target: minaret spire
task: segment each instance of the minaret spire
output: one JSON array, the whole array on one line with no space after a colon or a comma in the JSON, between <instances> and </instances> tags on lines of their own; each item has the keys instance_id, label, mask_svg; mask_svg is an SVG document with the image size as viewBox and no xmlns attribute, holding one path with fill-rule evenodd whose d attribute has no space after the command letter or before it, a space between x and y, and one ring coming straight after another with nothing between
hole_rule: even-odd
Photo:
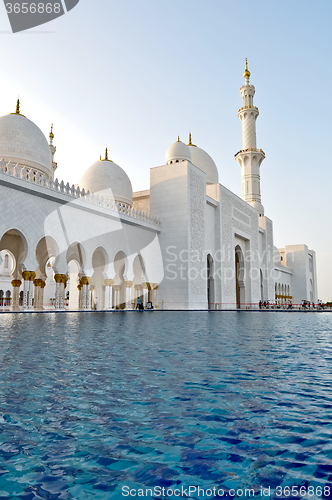
<instances>
[{"instance_id":1,"label":"minaret spire","mask_svg":"<svg viewBox=\"0 0 332 500\"><path fill-rule=\"evenodd\" d=\"M264 208L261 203L260 182L260 166L265 156L265 154L262 149L257 149L256 144L256 120L259 114L258 108L253 105L253 98L255 94L255 87L249 83L250 73L248 69L248 63L246 58L245 71L243 75L245 80L245 85L241 87L240 92L243 102L243 107L238 110L238 115L242 123L242 149L234 156L241 168L242 194L242 199L258 210L260 215L264 215Z\"/></svg>"},{"instance_id":2,"label":"minaret spire","mask_svg":"<svg viewBox=\"0 0 332 500\"><path fill-rule=\"evenodd\" d=\"M54 156L56 151L56 147L53 144L54 135L53 132L53 123L51 126L51 130L49 134L49 139L50 141L49 146L51 154L51 171L54 179L54 173L57 168L57 164L54 160Z\"/></svg>"}]
</instances>

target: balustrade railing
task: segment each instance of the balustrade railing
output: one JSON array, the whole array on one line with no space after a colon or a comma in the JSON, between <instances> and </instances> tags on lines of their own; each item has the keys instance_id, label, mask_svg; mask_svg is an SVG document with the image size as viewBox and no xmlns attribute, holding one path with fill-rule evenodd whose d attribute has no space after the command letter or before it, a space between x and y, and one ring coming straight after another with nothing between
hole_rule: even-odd
<instances>
[{"instance_id":1,"label":"balustrade railing","mask_svg":"<svg viewBox=\"0 0 332 500\"><path fill-rule=\"evenodd\" d=\"M0 162L0 173L8 175L20 179L56 192L61 193L76 199L80 199L83 201L108 209L119 214L123 214L141 221L160 226L159 218L150 214L134 209L127 204L116 201L109 197L93 193L91 193L73 185L70 186L68 182L65 185L64 181L55 180L40 172L26 166L22 167L18 164L14 165L10 162L6 164L5 160L3 158Z\"/></svg>"}]
</instances>

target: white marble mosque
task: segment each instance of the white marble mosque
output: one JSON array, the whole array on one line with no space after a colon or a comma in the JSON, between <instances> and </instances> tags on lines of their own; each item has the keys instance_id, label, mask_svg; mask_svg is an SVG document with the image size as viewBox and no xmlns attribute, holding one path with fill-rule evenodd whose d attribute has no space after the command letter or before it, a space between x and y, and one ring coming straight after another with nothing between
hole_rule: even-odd
<instances>
[{"instance_id":1,"label":"white marble mosque","mask_svg":"<svg viewBox=\"0 0 332 500\"><path fill-rule=\"evenodd\" d=\"M217 166L207 152L194 144L190 133L187 146L179 139L168 147L164 164L150 169L150 188L144 191L133 192L130 179L121 167L108 158L108 153L84 172L76 186L54 178L56 169L53 126L48 141L40 129L21 113L19 100L15 112L0 118L0 310L25 311L56 310L100 310L135 309L139 298L144 306L162 309L256 309L260 301L282 304L317 301L317 290L315 253L305 245L289 245L280 250L273 246L273 222L265 215L260 188L260 168L265 156L264 151L256 146L256 122L259 112L253 102L255 87L250 84L250 73L246 64L243 86L239 89L243 102L238 112L242 127L242 148L234 156L241 169L242 198L238 197L219 182Z\"/></svg>"}]
</instances>

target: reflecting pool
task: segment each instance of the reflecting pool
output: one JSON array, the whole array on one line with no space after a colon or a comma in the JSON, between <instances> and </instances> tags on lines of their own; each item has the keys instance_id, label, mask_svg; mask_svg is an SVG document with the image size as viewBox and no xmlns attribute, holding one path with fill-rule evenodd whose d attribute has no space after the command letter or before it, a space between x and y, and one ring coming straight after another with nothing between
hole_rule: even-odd
<instances>
[{"instance_id":1,"label":"reflecting pool","mask_svg":"<svg viewBox=\"0 0 332 500\"><path fill-rule=\"evenodd\" d=\"M262 488L272 488L264 498L285 498L288 494L276 487L313 487L305 498L319 498L317 487L325 488L321 496L332 497L332 313L163 312L128 313L94 313L1 315L0 320L0 499L103 499L132 498L139 489L165 488L164 496L153 489L154 498L171 498L172 491L180 491L180 498L187 498L189 486L220 489L224 494L207 496L193 492L190 498L246 498L235 491L251 487L258 498Z\"/></svg>"}]
</instances>

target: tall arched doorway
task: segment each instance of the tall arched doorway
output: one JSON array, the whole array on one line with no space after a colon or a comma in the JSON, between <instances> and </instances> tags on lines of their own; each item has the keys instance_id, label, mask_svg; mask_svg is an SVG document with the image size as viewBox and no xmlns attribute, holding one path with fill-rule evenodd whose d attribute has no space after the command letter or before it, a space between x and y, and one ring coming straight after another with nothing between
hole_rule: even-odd
<instances>
[{"instance_id":1,"label":"tall arched doorway","mask_svg":"<svg viewBox=\"0 0 332 500\"><path fill-rule=\"evenodd\" d=\"M215 307L215 300L214 279L214 264L212 256L209 253L207 256L207 295L208 309L214 309Z\"/></svg>"},{"instance_id":2,"label":"tall arched doorway","mask_svg":"<svg viewBox=\"0 0 332 500\"><path fill-rule=\"evenodd\" d=\"M236 292L236 304L237 310L245 306L245 284L244 280L245 274L244 261L243 254L242 250L238 244L235 249L235 270Z\"/></svg>"},{"instance_id":3,"label":"tall arched doorway","mask_svg":"<svg viewBox=\"0 0 332 500\"><path fill-rule=\"evenodd\" d=\"M260 293L261 291L260 295L261 301L264 301L264 286L263 273L261 269L260 272Z\"/></svg>"}]
</instances>

